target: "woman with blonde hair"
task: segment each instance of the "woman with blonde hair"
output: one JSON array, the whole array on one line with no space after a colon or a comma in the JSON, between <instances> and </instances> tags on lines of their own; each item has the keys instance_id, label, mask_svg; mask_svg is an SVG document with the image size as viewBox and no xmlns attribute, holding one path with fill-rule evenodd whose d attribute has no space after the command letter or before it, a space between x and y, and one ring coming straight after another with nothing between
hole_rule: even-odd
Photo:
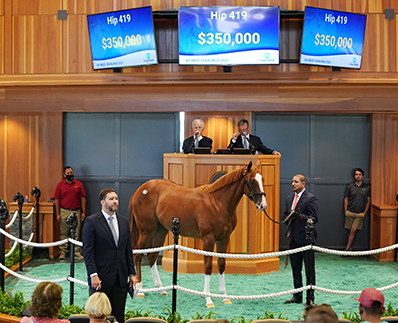
<instances>
[{"instance_id":1,"label":"woman with blonde hair","mask_svg":"<svg viewBox=\"0 0 398 323\"><path fill-rule=\"evenodd\" d=\"M103 322L107 316L111 314L112 308L109 299L105 293L101 292L94 292L88 299L86 303L84 308L86 313L90 319L90 323L96 323Z\"/></svg>"},{"instance_id":2,"label":"woman with blonde hair","mask_svg":"<svg viewBox=\"0 0 398 323\"><path fill-rule=\"evenodd\" d=\"M58 312L62 305L62 294L63 290L61 286L55 283L49 282L41 282L35 289L32 295L31 303L30 309L31 317L26 316L21 319L21 323L71 323L66 319L60 319L56 318Z\"/></svg>"}]
</instances>

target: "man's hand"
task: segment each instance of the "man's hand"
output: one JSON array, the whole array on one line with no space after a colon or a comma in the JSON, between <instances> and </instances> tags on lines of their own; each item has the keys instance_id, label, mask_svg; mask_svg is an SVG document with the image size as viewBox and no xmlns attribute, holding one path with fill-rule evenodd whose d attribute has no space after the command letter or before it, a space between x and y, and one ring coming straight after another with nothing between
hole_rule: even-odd
<instances>
[{"instance_id":1,"label":"man's hand","mask_svg":"<svg viewBox=\"0 0 398 323\"><path fill-rule=\"evenodd\" d=\"M134 285L135 287L138 282L137 278L135 278L137 277L133 275L129 277L130 282L129 286Z\"/></svg>"},{"instance_id":2,"label":"man's hand","mask_svg":"<svg viewBox=\"0 0 398 323\"><path fill-rule=\"evenodd\" d=\"M60 224L61 221L61 217L60 214L57 214L56 218L57 216L57 220Z\"/></svg>"},{"instance_id":3,"label":"man's hand","mask_svg":"<svg viewBox=\"0 0 398 323\"><path fill-rule=\"evenodd\" d=\"M281 156L281 153L275 150L273 151L273 155L277 155Z\"/></svg>"},{"instance_id":4,"label":"man's hand","mask_svg":"<svg viewBox=\"0 0 398 323\"><path fill-rule=\"evenodd\" d=\"M240 133L239 132L235 132L233 135L233 139L235 142L240 135Z\"/></svg>"},{"instance_id":5,"label":"man's hand","mask_svg":"<svg viewBox=\"0 0 398 323\"><path fill-rule=\"evenodd\" d=\"M85 213L81 213L81 222L83 222L85 218Z\"/></svg>"},{"instance_id":6,"label":"man's hand","mask_svg":"<svg viewBox=\"0 0 398 323\"><path fill-rule=\"evenodd\" d=\"M102 288L101 283L102 281L100 280L98 275L96 275L91 277L91 287L96 290L100 290Z\"/></svg>"}]
</instances>

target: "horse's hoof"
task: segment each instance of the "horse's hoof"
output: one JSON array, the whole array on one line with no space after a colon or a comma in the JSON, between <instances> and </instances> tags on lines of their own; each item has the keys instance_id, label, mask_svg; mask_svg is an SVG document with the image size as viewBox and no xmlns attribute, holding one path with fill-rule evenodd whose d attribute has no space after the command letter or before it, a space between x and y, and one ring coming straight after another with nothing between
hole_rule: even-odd
<instances>
[{"instance_id":1,"label":"horse's hoof","mask_svg":"<svg viewBox=\"0 0 398 323\"><path fill-rule=\"evenodd\" d=\"M207 303L206 306L206 308L214 308L215 306L213 302L209 303Z\"/></svg>"},{"instance_id":2,"label":"horse's hoof","mask_svg":"<svg viewBox=\"0 0 398 323\"><path fill-rule=\"evenodd\" d=\"M224 304L232 304L231 300L229 299L225 299L221 302Z\"/></svg>"},{"instance_id":3,"label":"horse's hoof","mask_svg":"<svg viewBox=\"0 0 398 323\"><path fill-rule=\"evenodd\" d=\"M165 291L161 291L160 294L165 296L169 296L168 295L167 291L163 290Z\"/></svg>"},{"instance_id":4,"label":"horse's hoof","mask_svg":"<svg viewBox=\"0 0 398 323\"><path fill-rule=\"evenodd\" d=\"M143 299L145 298L145 294L143 293L137 293L137 295L136 296Z\"/></svg>"}]
</instances>

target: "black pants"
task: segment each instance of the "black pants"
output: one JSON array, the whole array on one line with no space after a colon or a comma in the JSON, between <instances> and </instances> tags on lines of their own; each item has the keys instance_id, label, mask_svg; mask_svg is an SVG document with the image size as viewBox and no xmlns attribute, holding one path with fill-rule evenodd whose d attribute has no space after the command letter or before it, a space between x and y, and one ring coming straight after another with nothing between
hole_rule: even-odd
<instances>
[{"instance_id":1,"label":"black pants","mask_svg":"<svg viewBox=\"0 0 398 323\"><path fill-rule=\"evenodd\" d=\"M125 287L121 287L119 283L119 277L117 277L114 286L110 288L106 289L102 288L99 292L104 292L108 297L110 301L112 307L112 311L111 315L115 317L119 323L123 323L124 321L125 307L128 288L127 282ZM94 294L92 293L98 292L94 289L89 286L89 295Z\"/></svg>"},{"instance_id":2,"label":"black pants","mask_svg":"<svg viewBox=\"0 0 398 323\"><path fill-rule=\"evenodd\" d=\"M293 275L294 285L294 289L298 288L303 287L302 272L302 266L304 260L306 276L308 276L308 269L311 274L310 280L307 284L315 285L315 273L314 250L309 251L301 252L292 254L289 256L290 258ZM303 245L299 245L293 241L290 245L290 249L294 249L299 247L303 247ZM312 253L312 260L307 265L307 253ZM293 295L296 299L302 300L302 292ZM310 300L314 301L314 290L310 290Z\"/></svg>"}]
</instances>

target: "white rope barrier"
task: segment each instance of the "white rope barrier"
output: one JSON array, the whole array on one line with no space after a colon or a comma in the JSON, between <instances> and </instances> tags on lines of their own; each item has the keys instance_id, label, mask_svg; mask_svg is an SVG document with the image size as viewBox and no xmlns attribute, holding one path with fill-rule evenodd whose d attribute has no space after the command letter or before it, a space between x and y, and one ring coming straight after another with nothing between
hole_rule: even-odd
<instances>
[{"instance_id":1,"label":"white rope barrier","mask_svg":"<svg viewBox=\"0 0 398 323\"><path fill-rule=\"evenodd\" d=\"M300 252L303 252L311 249L311 245L306 246L294 249L290 249L282 252L277 252L257 254L234 254L218 253L198 250L183 246L177 245L176 248L180 250L192 253L209 256L217 257L221 258L244 259L253 259L273 257L288 255Z\"/></svg>"},{"instance_id":2,"label":"white rope barrier","mask_svg":"<svg viewBox=\"0 0 398 323\"><path fill-rule=\"evenodd\" d=\"M18 216L18 211L17 209L14 213L13 217L10 222L6 225L6 229L10 228L14 223L16 220ZM22 219L25 220L29 219L32 215L35 209L33 206L29 214L26 216L24 217L23 215Z\"/></svg>"},{"instance_id":3,"label":"white rope barrier","mask_svg":"<svg viewBox=\"0 0 398 323\"><path fill-rule=\"evenodd\" d=\"M394 245L369 251L341 251L310 245L299 248L287 250L282 252L276 252L268 253L243 255L218 253L199 250L178 245L169 245L164 247L133 250L133 254L144 254L158 252L175 248L182 251L208 256L224 258L245 259L252 259L274 257L283 256L305 251L310 250L337 255L352 256L358 256L369 255L389 251L398 248L398 243ZM208 293L201 292L175 285L165 287L139 290L137 292L150 293L165 291L173 289L183 292L205 297L247 300L271 298L283 296L300 292L310 289L326 293L342 295L359 295L362 291L342 291L329 289L313 285L309 285L296 289L269 294L240 296L234 295L228 295ZM0 228L0 233L15 241L13 248L14 250L18 242L26 245L36 247L49 247L63 244L69 241L79 246L83 246L82 242L70 238L51 243L34 243L30 242L33 237L33 232L28 242L13 236ZM39 283L46 280L41 280L29 278L14 272L0 263L0 268L8 272L15 277L35 283ZM69 281L80 284L88 287L88 283L76 279L69 276L64 278L49 280L56 283L60 282ZM398 282L393 284L377 288L382 291L398 287Z\"/></svg>"},{"instance_id":4,"label":"white rope barrier","mask_svg":"<svg viewBox=\"0 0 398 323\"><path fill-rule=\"evenodd\" d=\"M14 243L12 247L6 255L5 253L5 258L9 257L14 251L15 249L18 244L17 240L16 242L15 240Z\"/></svg>"},{"instance_id":5,"label":"white rope barrier","mask_svg":"<svg viewBox=\"0 0 398 323\"><path fill-rule=\"evenodd\" d=\"M32 232L30 236L28 241L29 243L33 240L34 234L34 232ZM23 247L24 248L26 249L28 246L27 244L24 244Z\"/></svg>"},{"instance_id":6,"label":"white rope barrier","mask_svg":"<svg viewBox=\"0 0 398 323\"><path fill-rule=\"evenodd\" d=\"M18 215L18 210L16 210L13 216L13 217L9 223L5 226L6 228L7 229L12 226L16 219Z\"/></svg>"},{"instance_id":7,"label":"white rope barrier","mask_svg":"<svg viewBox=\"0 0 398 323\"><path fill-rule=\"evenodd\" d=\"M0 233L3 234L10 239L18 242L22 244L25 244L29 246L36 247L48 247L61 245L68 242L68 241L72 239L64 239L56 242L50 243L40 243L28 242L24 240L18 238L12 235L0 228ZM77 240L72 240L75 241Z\"/></svg>"},{"instance_id":8,"label":"white rope barrier","mask_svg":"<svg viewBox=\"0 0 398 323\"><path fill-rule=\"evenodd\" d=\"M24 220L25 220L29 219L32 215L35 209L35 207L32 207L31 211L30 212L27 216L21 218Z\"/></svg>"}]
</instances>

